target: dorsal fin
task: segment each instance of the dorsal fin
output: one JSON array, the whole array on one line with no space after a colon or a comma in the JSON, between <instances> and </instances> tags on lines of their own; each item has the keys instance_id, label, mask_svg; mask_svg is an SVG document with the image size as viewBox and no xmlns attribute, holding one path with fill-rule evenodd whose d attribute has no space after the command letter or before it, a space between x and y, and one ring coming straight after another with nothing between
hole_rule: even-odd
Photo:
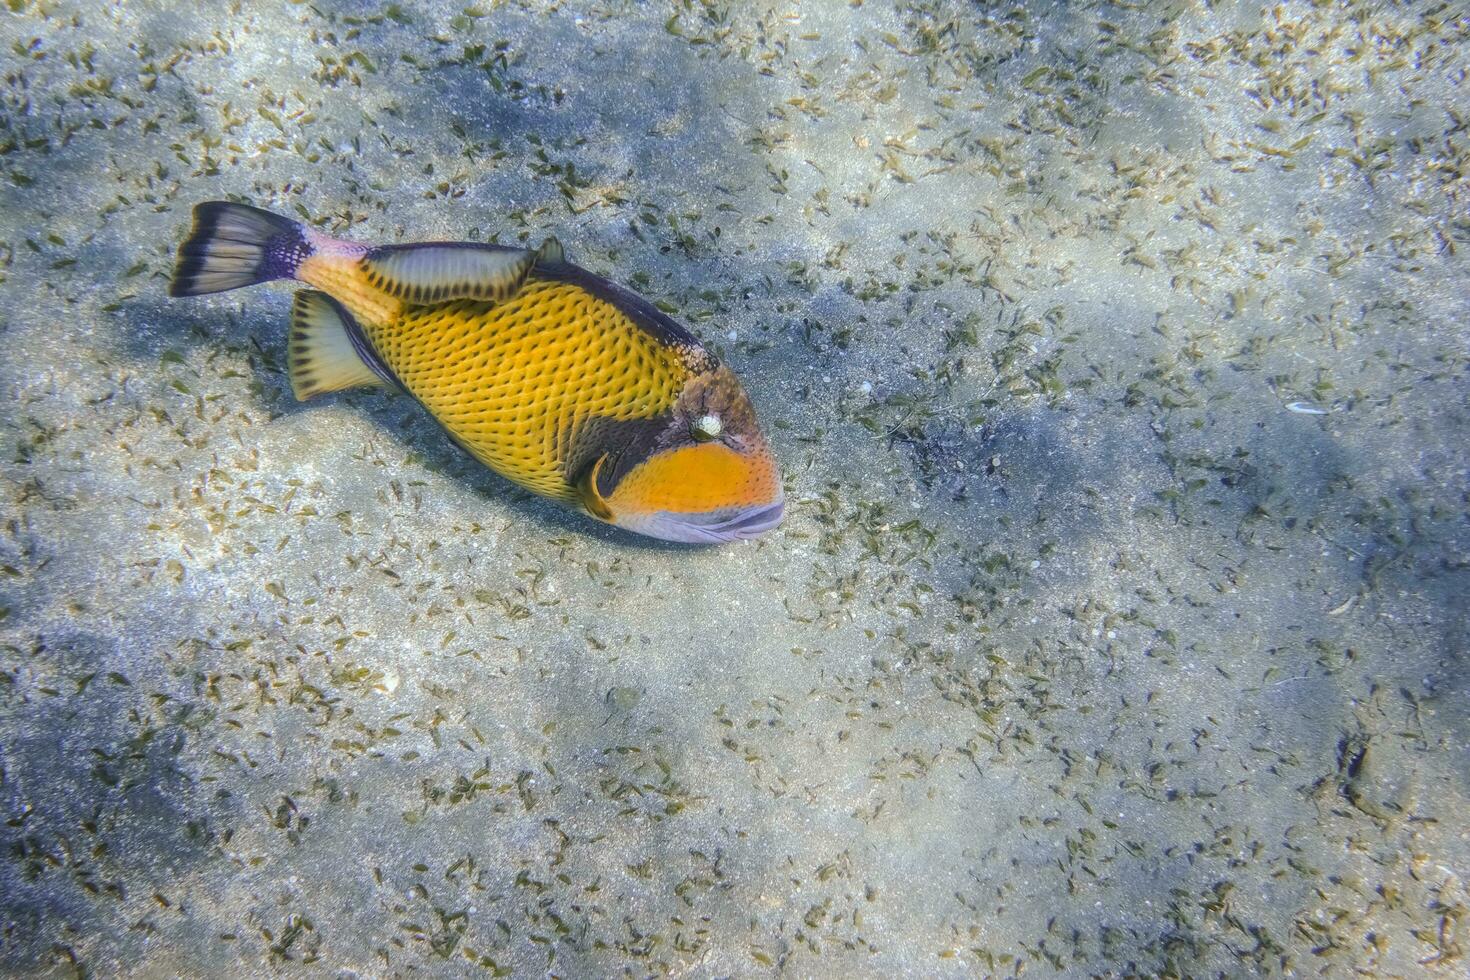
<instances>
[{"instance_id":1,"label":"dorsal fin","mask_svg":"<svg viewBox=\"0 0 1470 980\"><path fill-rule=\"evenodd\" d=\"M564 248L556 237L547 237L536 252L537 263L550 266L566 265L567 261Z\"/></svg>"},{"instance_id":2,"label":"dorsal fin","mask_svg":"<svg viewBox=\"0 0 1470 980\"><path fill-rule=\"evenodd\" d=\"M466 243L426 243L422 244L382 246L371 250L361 259L370 285L411 303L431 303L463 298L501 302L513 296L521 287L537 260L537 253L524 249Z\"/></svg>"}]
</instances>

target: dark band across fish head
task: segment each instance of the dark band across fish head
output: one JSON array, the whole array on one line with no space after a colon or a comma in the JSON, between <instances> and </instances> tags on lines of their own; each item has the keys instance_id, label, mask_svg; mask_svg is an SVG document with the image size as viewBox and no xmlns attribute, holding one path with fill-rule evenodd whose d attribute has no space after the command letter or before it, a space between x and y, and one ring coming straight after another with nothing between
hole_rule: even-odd
<instances>
[{"instance_id":1,"label":"dark band across fish head","mask_svg":"<svg viewBox=\"0 0 1470 980\"><path fill-rule=\"evenodd\" d=\"M589 511L620 526L669 540L709 543L754 536L772 528L781 518L783 501L778 468L757 422L748 398L730 370L721 366L691 377L671 410L632 426L625 423L605 429L581 454L596 471L584 483Z\"/></svg>"}]
</instances>

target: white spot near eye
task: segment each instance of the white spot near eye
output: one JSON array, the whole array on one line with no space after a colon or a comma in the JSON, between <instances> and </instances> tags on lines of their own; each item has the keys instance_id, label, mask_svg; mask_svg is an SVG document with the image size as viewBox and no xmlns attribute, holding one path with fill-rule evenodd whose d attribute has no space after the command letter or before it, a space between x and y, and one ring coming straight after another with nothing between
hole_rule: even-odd
<instances>
[{"instance_id":1,"label":"white spot near eye","mask_svg":"<svg viewBox=\"0 0 1470 980\"><path fill-rule=\"evenodd\" d=\"M719 437L722 431L722 423L719 417L713 414L706 414L701 416L694 421L693 428L696 436L705 439L713 439Z\"/></svg>"}]
</instances>

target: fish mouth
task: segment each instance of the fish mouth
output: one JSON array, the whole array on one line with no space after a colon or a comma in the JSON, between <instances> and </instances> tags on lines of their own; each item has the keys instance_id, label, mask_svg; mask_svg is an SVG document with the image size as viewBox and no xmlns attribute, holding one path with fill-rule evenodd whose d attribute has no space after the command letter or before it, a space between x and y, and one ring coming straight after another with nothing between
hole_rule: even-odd
<instances>
[{"instance_id":1,"label":"fish mouth","mask_svg":"<svg viewBox=\"0 0 1470 980\"><path fill-rule=\"evenodd\" d=\"M725 509L701 513L673 513L666 511L656 512L626 526L640 533L666 540L694 544L715 544L756 537L776 527L784 516L784 499L779 499L770 503L731 510Z\"/></svg>"}]
</instances>

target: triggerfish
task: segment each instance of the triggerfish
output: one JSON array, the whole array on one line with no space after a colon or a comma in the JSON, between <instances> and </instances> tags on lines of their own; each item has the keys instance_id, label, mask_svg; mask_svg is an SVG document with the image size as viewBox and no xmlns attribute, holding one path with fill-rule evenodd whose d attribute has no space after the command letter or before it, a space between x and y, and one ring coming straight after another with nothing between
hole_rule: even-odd
<instances>
[{"instance_id":1,"label":"triggerfish","mask_svg":"<svg viewBox=\"0 0 1470 980\"><path fill-rule=\"evenodd\" d=\"M397 386L417 400L465 450L497 473L539 494L582 508L599 520L645 535L678 542L713 543L753 537L777 526L784 510L779 469L740 382L686 328L637 295L568 261L554 238L533 249L463 242L365 245L326 236L307 225L241 203L209 202L195 207L193 230L181 246L170 294L178 297L213 293L277 279L294 279L314 287L295 294L288 355L290 383L298 400L357 386Z\"/></svg>"}]
</instances>

